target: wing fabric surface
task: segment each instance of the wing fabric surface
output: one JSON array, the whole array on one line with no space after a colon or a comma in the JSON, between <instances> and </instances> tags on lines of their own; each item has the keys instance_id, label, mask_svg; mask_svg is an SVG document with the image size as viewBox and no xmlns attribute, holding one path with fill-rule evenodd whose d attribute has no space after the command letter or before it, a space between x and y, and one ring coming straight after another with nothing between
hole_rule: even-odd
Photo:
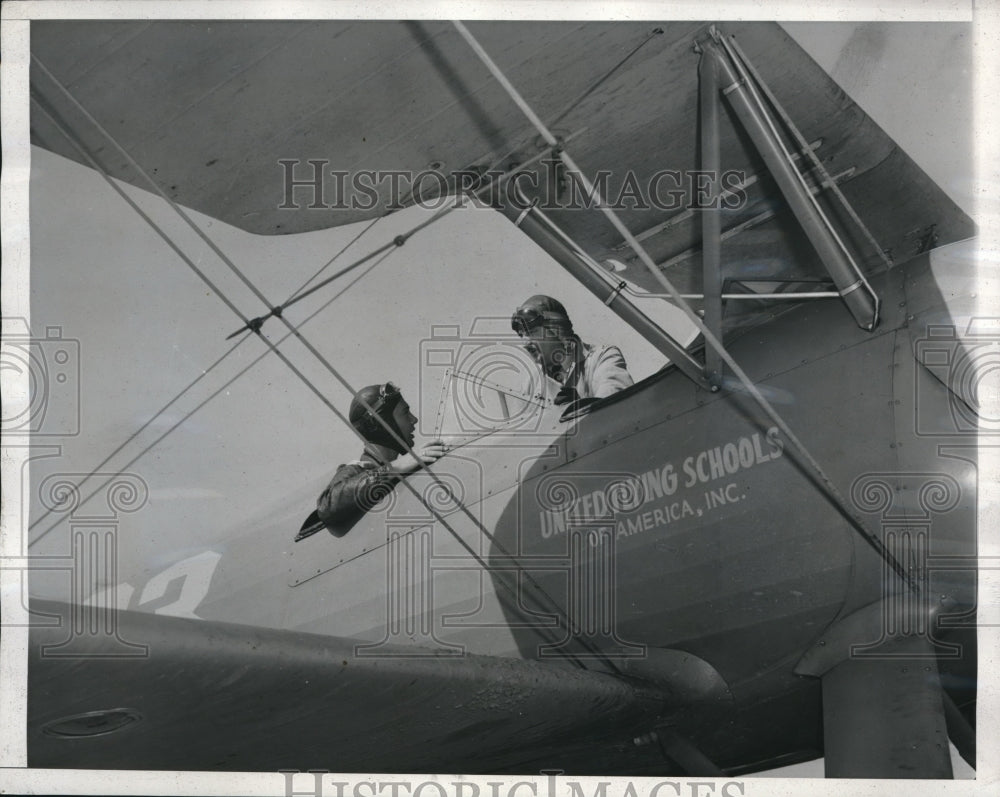
<instances>
[{"instance_id":1,"label":"wing fabric surface","mask_svg":"<svg viewBox=\"0 0 1000 797\"><path fill-rule=\"evenodd\" d=\"M478 656L416 657L417 648L382 647L357 656L354 640L125 611L117 613L119 639L148 646L148 656L128 659L113 635L76 636L71 649L52 647L40 655L41 645L57 646L67 639L72 608L56 602L32 601L33 612L61 617L61 627L31 628L28 723L30 767L273 771L325 767L332 771L461 772L533 772L550 765L578 772L606 772L637 765L632 739L652 726L663 702L662 696L608 676L544 662ZM127 709L142 718L117 731L81 738L61 737L59 719L114 709Z\"/></svg>"},{"instance_id":2,"label":"wing fabric surface","mask_svg":"<svg viewBox=\"0 0 1000 797\"><path fill-rule=\"evenodd\" d=\"M439 21L270 23L51 21L32 24L32 52L176 202L256 234L285 234L321 229L375 217L400 204L414 187L428 200L456 190L456 173L510 168L540 154L544 147L534 130L449 23ZM542 119L558 121L554 133L570 139L568 149L680 291L701 291L700 215L695 208L698 155L698 56L693 45L710 30L706 23L476 23L469 28ZM973 223L778 25L771 23L724 24L720 31L734 38L889 257L896 265L935 246L974 235ZM724 188L736 187L736 202L723 211L722 271L724 280L772 278L795 290L796 281L827 276L733 112L723 100L720 146ZM620 276L653 293L661 288L560 168L542 161L521 185L571 237L598 259L616 259L626 267ZM32 70L35 95L73 130L112 176L148 188L114 148L38 68ZM817 192L818 200L865 270L883 269L882 259L826 190ZM36 108L31 119L34 143L79 161L80 157ZM726 325L741 326L774 310L774 305L741 300L726 308ZM815 192L820 179L799 152L800 168ZM323 191L306 184L319 178Z\"/></svg>"}]
</instances>

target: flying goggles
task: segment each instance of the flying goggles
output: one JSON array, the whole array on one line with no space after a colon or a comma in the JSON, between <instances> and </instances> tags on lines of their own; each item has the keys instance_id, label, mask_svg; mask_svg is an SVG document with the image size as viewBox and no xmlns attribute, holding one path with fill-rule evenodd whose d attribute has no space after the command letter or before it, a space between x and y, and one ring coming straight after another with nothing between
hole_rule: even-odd
<instances>
[{"instance_id":1,"label":"flying goggles","mask_svg":"<svg viewBox=\"0 0 1000 797\"><path fill-rule=\"evenodd\" d=\"M400 397L401 393L400 389L391 382L388 382L380 386L378 398L370 407L370 412L375 415L379 415L384 407L391 402L394 403Z\"/></svg>"},{"instance_id":2,"label":"flying goggles","mask_svg":"<svg viewBox=\"0 0 1000 797\"><path fill-rule=\"evenodd\" d=\"M521 337L526 337L532 330L545 326L547 321L552 325L566 325L567 319L562 314L552 311L544 311L529 307L517 308L512 316L511 321L511 328Z\"/></svg>"}]
</instances>

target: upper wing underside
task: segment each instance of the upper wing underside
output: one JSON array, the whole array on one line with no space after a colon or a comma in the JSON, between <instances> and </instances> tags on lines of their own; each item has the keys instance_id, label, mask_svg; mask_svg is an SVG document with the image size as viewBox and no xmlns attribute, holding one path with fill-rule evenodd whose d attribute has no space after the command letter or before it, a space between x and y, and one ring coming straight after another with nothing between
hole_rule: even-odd
<instances>
[{"instance_id":1,"label":"upper wing underside","mask_svg":"<svg viewBox=\"0 0 1000 797\"><path fill-rule=\"evenodd\" d=\"M508 169L539 155L544 147L536 132L449 22L383 22L140 22L75 21L32 24L33 82L37 98L77 135L110 175L149 187L101 132L40 68L41 64L176 202L256 234L285 234L320 229L374 217L394 205L453 191L462 174ZM599 183L630 229L682 291L700 291L700 214L692 211L698 188L698 58L695 45L710 29L703 23L477 22L469 28L541 118L563 137L576 162ZM874 236L877 249L825 190L818 195L863 267L879 268L886 259L899 263L933 246L973 235L972 222L776 23L750 23L721 26L737 42ZM736 280L768 277L788 282L826 276L738 121L723 103L720 149L725 186L736 191L723 219L723 277ZM626 267L622 275L650 291L660 288L597 211L578 208L588 200L558 168L540 161L519 185L549 208L552 219L598 259L614 258ZM36 106L31 117L34 142L78 161L79 154ZM796 156L814 189L822 181L803 153Z\"/></svg>"}]
</instances>

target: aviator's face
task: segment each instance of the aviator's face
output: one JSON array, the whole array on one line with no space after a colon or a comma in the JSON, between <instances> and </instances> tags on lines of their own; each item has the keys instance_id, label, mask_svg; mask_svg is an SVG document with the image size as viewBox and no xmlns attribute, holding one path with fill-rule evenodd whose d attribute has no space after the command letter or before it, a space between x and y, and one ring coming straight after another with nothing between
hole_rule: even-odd
<instances>
[{"instance_id":1,"label":"aviator's face","mask_svg":"<svg viewBox=\"0 0 1000 797\"><path fill-rule=\"evenodd\" d=\"M568 362L571 354L569 342L562 340L555 331L541 327L537 327L529 331L524 347L547 375L558 380L568 370Z\"/></svg>"},{"instance_id":2,"label":"aviator's face","mask_svg":"<svg viewBox=\"0 0 1000 797\"><path fill-rule=\"evenodd\" d=\"M417 418L410 412L410 408L405 400L401 399L396 405L393 412L393 419L401 436L408 445L412 447L414 442L414 432L417 422Z\"/></svg>"}]
</instances>

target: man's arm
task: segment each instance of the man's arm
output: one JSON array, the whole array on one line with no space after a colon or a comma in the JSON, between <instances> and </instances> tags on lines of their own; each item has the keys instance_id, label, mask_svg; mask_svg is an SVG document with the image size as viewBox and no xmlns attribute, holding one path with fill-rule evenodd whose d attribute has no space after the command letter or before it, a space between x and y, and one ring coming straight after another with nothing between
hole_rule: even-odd
<instances>
[{"instance_id":1,"label":"man's arm","mask_svg":"<svg viewBox=\"0 0 1000 797\"><path fill-rule=\"evenodd\" d=\"M430 464L445 454L446 448L441 440L435 440L425 446L418 452L404 455L388 464L379 466L354 463L340 466L332 480L317 501L317 514L331 534L341 538L360 520L362 516L373 508L393 490L397 482L423 465Z\"/></svg>"},{"instance_id":2,"label":"man's arm","mask_svg":"<svg viewBox=\"0 0 1000 797\"><path fill-rule=\"evenodd\" d=\"M317 513L332 535L342 537L371 509L390 493L400 477L387 466L372 467L351 464L340 466L330 483L317 500Z\"/></svg>"},{"instance_id":3,"label":"man's arm","mask_svg":"<svg viewBox=\"0 0 1000 797\"><path fill-rule=\"evenodd\" d=\"M616 346L606 346L597 356L588 376L588 384L592 398L603 398L614 394L634 384L634 381L628 371L624 357L620 349Z\"/></svg>"}]
</instances>

